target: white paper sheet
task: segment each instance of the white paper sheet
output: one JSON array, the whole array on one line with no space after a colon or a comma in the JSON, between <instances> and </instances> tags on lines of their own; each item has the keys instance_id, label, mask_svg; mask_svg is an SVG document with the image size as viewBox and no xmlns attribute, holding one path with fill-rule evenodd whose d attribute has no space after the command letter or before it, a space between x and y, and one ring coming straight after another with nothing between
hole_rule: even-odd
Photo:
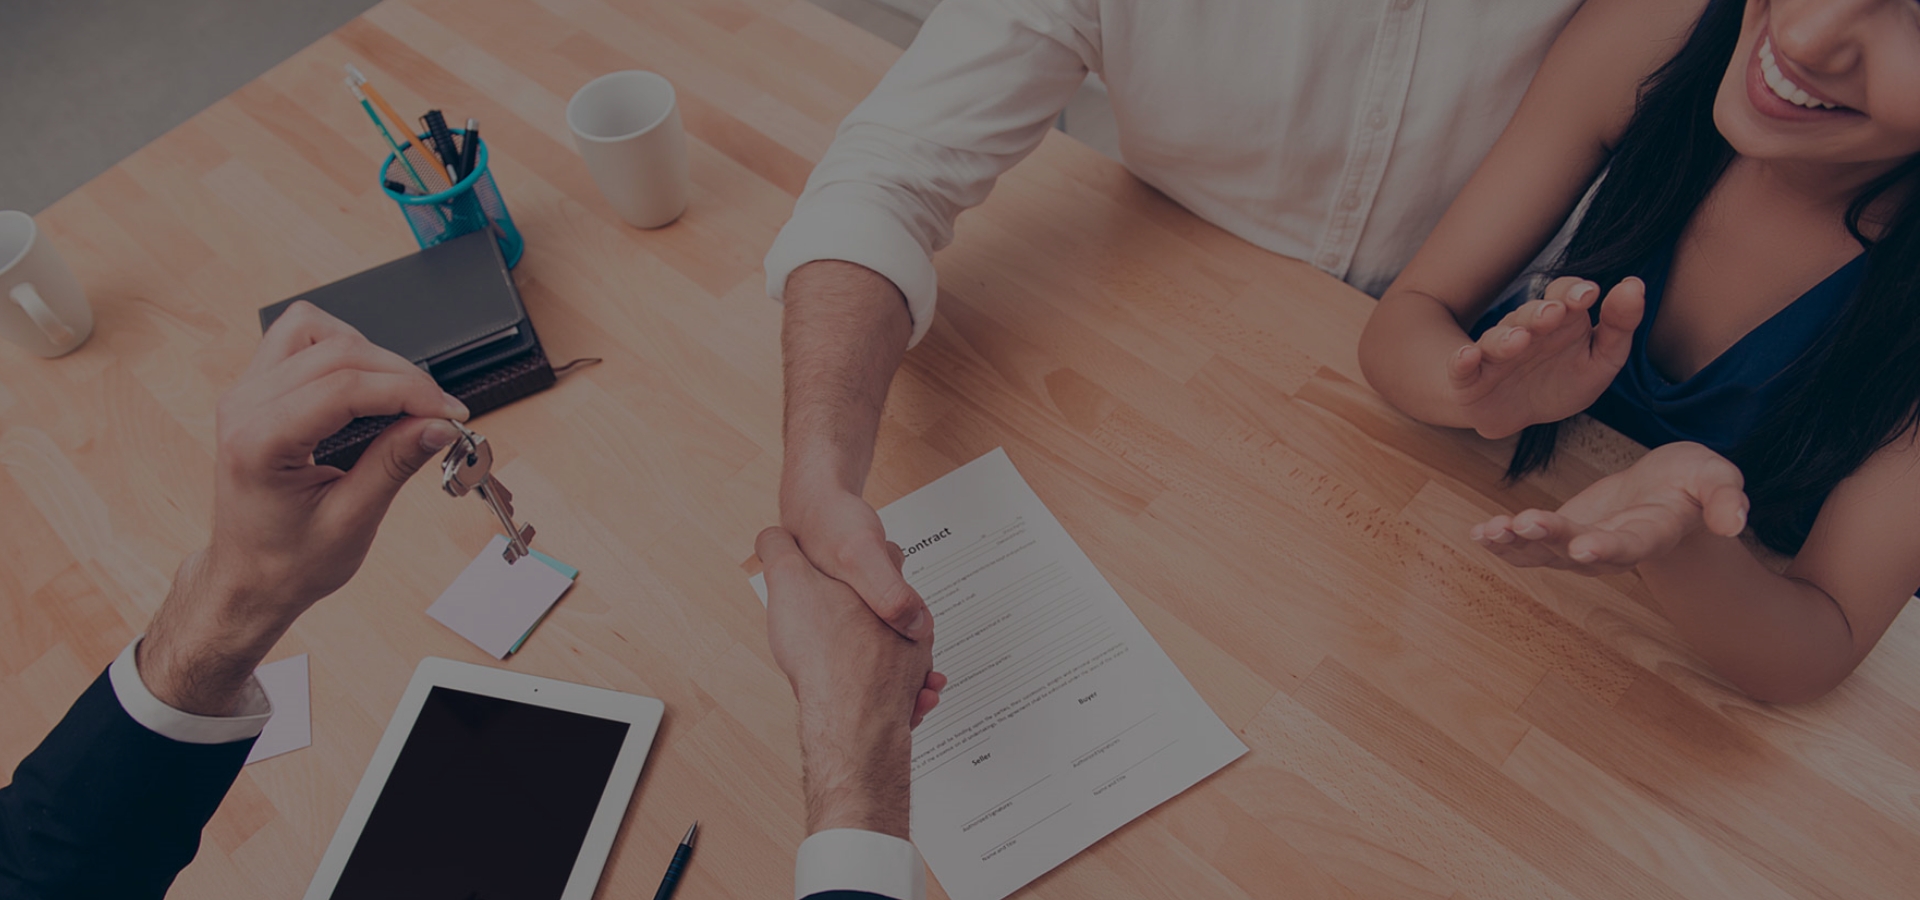
<instances>
[{"instance_id":1,"label":"white paper sheet","mask_svg":"<svg viewBox=\"0 0 1920 900\"><path fill-rule=\"evenodd\" d=\"M935 667L951 678L940 705L914 733L912 836L936 878L954 900L999 900L1246 753L1246 747L1217 717L998 448L880 511L888 536L906 550L905 577L927 600L936 618ZM754 585L765 600L764 580L756 575Z\"/></svg>"},{"instance_id":2,"label":"white paper sheet","mask_svg":"<svg viewBox=\"0 0 1920 900\"><path fill-rule=\"evenodd\" d=\"M309 680L309 658L306 653L257 667L255 674L272 707L272 715L250 752L245 764L250 764L309 746L311 742L311 718Z\"/></svg>"},{"instance_id":3,"label":"white paper sheet","mask_svg":"<svg viewBox=\"0 0 1920 900\"><path fill-rule=\"evenodd\" d=\"M500 660L512 652L573 582L572 577L533 555L508 565L502 557L507 538L497 535L427 610L428 614Z\"/></svg>"}]
</instances>

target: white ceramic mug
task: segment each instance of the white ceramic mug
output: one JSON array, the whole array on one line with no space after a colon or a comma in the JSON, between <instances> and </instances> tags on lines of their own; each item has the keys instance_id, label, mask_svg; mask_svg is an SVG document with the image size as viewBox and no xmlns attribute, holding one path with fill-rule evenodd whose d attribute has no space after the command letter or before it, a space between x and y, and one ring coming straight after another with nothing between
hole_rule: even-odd
<instances>
[{"instance_id":1,"label":"white ceramic mug","mask_svg":"<svg viewBox=\"0 0 1920 900\"><path fill-rule=\"evenodd\" d=\"M43 357L59 357L81 346L92 332L93 317L81 284L55 248L41 235L32 217L20 211L0 211L0 335Z\"/></svg>"},{"instance_id":2,"label":"white ceramic mug","mask_svg":"<svg viewBox=\"0 0 1920 900\"><path fill-rule=\"evenodd\" d=\"M592 80L576 92L567 106L567 120L578 148L600 190L624 221L641 228L656 228L671 223L685 211L690 193L686 141L674 89L669 80L653 72L631 70L611 73Z\"/></svg>"}]
</instances>

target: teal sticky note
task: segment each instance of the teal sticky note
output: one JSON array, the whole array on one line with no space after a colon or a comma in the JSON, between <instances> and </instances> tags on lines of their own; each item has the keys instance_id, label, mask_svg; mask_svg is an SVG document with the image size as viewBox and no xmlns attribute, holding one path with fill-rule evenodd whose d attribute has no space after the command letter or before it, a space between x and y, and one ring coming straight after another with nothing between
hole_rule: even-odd
<instances>
[{"instance_id":1,"label":"teal sticky note","mask_svg":"<svg viewBox=\"0 0 1920 900\"><path fill-rule=\"evenodd\" d=\"M535 549L529 548L530 554L571 579L576 578L579 573L578 569L556 559Z\"/></svg>"},{"instance_id":2,"label":"teal sticky note","mask_svg":"<svg viewBox=\"0 0 1920 900\"><path fill-rule=\"evenodd\" d=\"M542 615L531 628L516 641L508 651L509 656L517 652L531 634L533 630L537 629L539 623L544 621L546 614Z\"/></svg>"},{"instance_id":3,"label":"teal sticky note","mask_svg":"<svg viewBox=\"0 0 1920 900\"><path fill-rule=\"evenodd\" d=\"M529 554L570 579L577 579L580 570L539 551L529 548ZM508 655L516 653L531 634L551 611L550 606L548 612L542 614L528 630L508 651Z\"/></svg>"}]
</instances>

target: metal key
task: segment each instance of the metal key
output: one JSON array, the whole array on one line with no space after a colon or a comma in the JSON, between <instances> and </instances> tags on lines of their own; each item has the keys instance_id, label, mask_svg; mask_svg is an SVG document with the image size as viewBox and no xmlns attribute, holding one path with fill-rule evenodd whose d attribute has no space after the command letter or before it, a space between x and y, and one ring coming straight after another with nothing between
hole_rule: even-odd
<instances>
[{"instance_id":1,"label":"metal key","mask_svg":"<svg viewBox=\"0 0 1920 900\"><path fill-rule=\"evenodd\" d=\"M513 520L512 494L490 472L493 459L491 448L485 438L455 420L454 424L463 436L450 447L443 464L443 488L450 496L459 497L476 491L498 518L507 533L508 544L502 555L509 565L527 555L535 532L531 524L516 526Z\"/></svg>"}]
</instances>

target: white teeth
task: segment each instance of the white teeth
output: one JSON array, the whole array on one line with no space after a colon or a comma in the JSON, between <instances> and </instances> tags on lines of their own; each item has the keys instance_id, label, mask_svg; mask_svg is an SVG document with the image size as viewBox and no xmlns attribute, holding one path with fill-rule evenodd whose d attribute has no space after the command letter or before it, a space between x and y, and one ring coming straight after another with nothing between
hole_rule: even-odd
<instances>
[{"instance_id":1,"label":"white teeth","mask_svg":"<svg viewBox=\"0 0 1920 900\"><path fill-rule=\"evenodd\" d=\"M1815 99L1788 78L1779 67L1768 36L1764 41L1758 52L1761 64L1763 79L1775 95L1792 104L1811 109L1838 109L1836 105Z\"/></svg>"}]
</instances>

